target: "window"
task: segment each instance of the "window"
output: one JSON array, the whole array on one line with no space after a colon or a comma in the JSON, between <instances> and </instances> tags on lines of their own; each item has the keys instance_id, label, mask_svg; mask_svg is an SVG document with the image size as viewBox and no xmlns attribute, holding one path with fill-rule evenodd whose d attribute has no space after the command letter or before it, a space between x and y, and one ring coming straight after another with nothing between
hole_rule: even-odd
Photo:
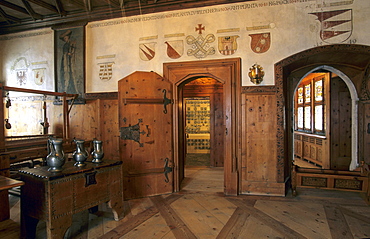
<instances>
[{"instance_id":1,"label":"window","mask_svg":"<svg viewBox=\"0 0 370 239\"><path fill-rule=\"evenodd\" d=\"M302 80L301 84L298 86L295 97L295 130L308 133L323 135L325 135L326 112L325 99L325 76L329 73L312 73Z\"/></svg>"}]
</instances>

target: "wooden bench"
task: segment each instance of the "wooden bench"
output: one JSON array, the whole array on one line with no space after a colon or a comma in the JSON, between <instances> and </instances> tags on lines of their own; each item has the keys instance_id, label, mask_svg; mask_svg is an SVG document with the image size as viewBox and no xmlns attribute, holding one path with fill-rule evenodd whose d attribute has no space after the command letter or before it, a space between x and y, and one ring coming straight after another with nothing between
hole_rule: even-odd
<instances>
[{"instance_id":1,"label":"wooden bench","mask_svg":"<svg viewBox=\"0 0 370 239\"><path fill-rule=\"evenodd\" d=\"M368 171L344 171L321 169L307 168L303 168L293 164L292 177L292 193L294 196L297 195L297 187L308 188L314 188L327 189L348 191L359 192L363 194L366 202L370 204L370 175Z\"/></svg>"}]
</instances>

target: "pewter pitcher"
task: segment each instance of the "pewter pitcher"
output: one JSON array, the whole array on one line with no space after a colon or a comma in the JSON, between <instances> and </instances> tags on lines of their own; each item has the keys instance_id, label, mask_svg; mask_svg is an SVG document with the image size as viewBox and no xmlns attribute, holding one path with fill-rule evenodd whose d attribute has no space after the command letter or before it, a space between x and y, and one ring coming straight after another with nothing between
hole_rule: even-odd
<instances>
[{"instance_id":1,"label":"pewter pitcher","mask_svg":"<svg viewBox=\"0 0 370 239\"><path fill-rule=\"evenodd\" d=\"M81 167L86 165L85 162L86 161L88 157L88 153L86 149L84 147L84 140L76 140L75 138L74 142L76 143L76 150L73 154L73 158L75 162L74 166Z\"/></svg>"},{"instance_id":2,"label":"pewter pitcher","mask_svg":"<svg viewBox=\"0 0 370 239\"><path fill-rule=\"evenodd\" d=\"M104 154L102 146L102 141L100 140L93 140L93 145L94 151L92 153L93 158L92 162L95 163L101 163L102 161L102 157L103 159Z\"/></svg>"},{"instance_id":3,"label":"pewter pitcher","mask_svg":"<svg viewBox=\"0 0 370 239\"><path fill-rule=\"evenodd\" d=\"M48 149L50 153L47 155L46 160L47 164L49 167L48 171L53 172L58 172L62 171L62 167L65 163L65 156L62 147L63 142L62 139L49 138L48 141Z\"/></svg>"}]
</instances>

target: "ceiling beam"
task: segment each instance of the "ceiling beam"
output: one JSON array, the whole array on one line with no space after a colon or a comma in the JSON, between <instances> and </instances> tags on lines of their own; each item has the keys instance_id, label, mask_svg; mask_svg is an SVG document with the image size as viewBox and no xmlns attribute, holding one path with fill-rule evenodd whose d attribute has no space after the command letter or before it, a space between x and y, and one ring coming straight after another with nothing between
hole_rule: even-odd
<instances>
[{"instance_id":1,"label":"ceiling beam","mask_svg":"<svg viewBox=\"0 0 370 239\"><path fill-rule=\"evenodd\" d=\"M4 6L11 9L27 15L29 15L29 14L26 9L23 8L19 6L4 0L0 0L0 5Z\"/></svg>"},{"instance_id":2,"label":"ceiling beam","mask_svg":"<svg viewBox=\"0 0 370 239\"><path fill-rule=\"evenodd\" d=\"M47 9L56 13L59 13L57 8L55 6L45 2L41 0L28 0L26 1L31 2L42 7Z\"/></svg>"},{"instance_id":3,"label":"ceiling beam","mask_svg":"<svg viewBox=\"0 0 370 239\"><path fill-rule=\"evenodd\" d=\"M56 7L61 17L62 16L66 16L67 14L65 10L64 9L62 2L59 0L55 0Z\"/></svg>"},{"instance_id":4,"label":"ceiling beam","mask_svg":"<svg viewBox=\"0 0 370 239\"><path fill-rule=\"evenodd\" d=\"M106 2L110 5L117 8L120 8L120 3L116 1L112 0L103 0Z\"/></svg>"},{"instance_id":5,"label":"ceiling beam","mask_svg":"<svg viewBox=\"0 0 370 239\"><path fill-rule=\"evenodd\" d=\"M29 14L33 19L34 20L43 19L43 16L37 13L33 10L31 6L26 0L22 0L22 2L24 5L26 9Z\"/></svg>"},{"instance_id":6,"label":"ceiling beam","mask_svg":"<svg viewBox=\"0 0 370 239\"><path fill-rule=\"evenodd\" d=\"M21 20L15 17L8 15L0 6L0 16L2 17L10 24L14 22L20 23L21 21Z\"/></svg>"},{"instance_id":7,"label":"ceiling beam","mask_svg":"<svg viewBox=\"0 0 370 239\"><path fill-rule=\"evenodd\" d=\"M77 8L78 6L81 10L85 10L85 4L80 1L74 0L69 0L69 4L70 3L76 6Z\"/></svg>"},{"instance_id":8,"label":"ceiling beam","mask_svg":"<svg viewBox=\"0 0 370 239\"><path fill-rule=\"evenodd\" d=\"M10 16L3 13L4 19L0 25L0 35L48 27L52 27L56 25L61 25L70 24L81 21L86 22L105 20L109 19L133 16L143 14L147 14L165 11L169 11L183 9L189 9L199 7L210 6L220 4L255 1L256 0L211 0L213 1L205 0L173 0L159 1L149 0L147 4L140 4L140 0L113 0L119 3L120 8L115 8L106 4L105 6L97 7L92 8L91 12L87 12L84 3L88 1L94 2L91 0L60 0L63 4L69 3L75 5L80 9L71 12L67 12L67 16L60 17L57 9L55 8L56 15L45 15L43 21L35 21L25 18L20 19ZM43 2L40 0L27 0L30 2ZM6 2L5 0L0 0L0 4Z\"/></svg>"},{"instance_id":9,"label":"ceiling beam","mask_svg":"<svg viewBox=\"0 0 370 239\"><path fill-rule=\"evenodd\" d=\"M86 11L91 12L92 11L92 7L91 0L84 0L85 4L85 7Z\"/></svg>"}]
</instances>

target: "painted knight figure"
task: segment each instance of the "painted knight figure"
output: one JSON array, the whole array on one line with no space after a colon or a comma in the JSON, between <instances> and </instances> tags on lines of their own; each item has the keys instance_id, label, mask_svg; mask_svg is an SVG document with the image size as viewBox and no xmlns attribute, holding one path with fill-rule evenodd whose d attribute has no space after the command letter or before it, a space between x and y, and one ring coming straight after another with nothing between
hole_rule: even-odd
<instances>
[{"instance_id":1,"label":"painted knight figure","mask_svg":"<svg viewBox=\"0 0 370 239\"><path fill-rule=\"evenodd\" d=\"M47 143L49 153L46 158L46 162L49 167L48 171L53 172L58 172L62 171L62 167L65 163L65 157L64 153L62 149L62 143L63 143L62 139L49 138L48 141L48 145Z\"/></svg>"},{"instance_id":2,"label":"painted knight figure","mask_svg":"<svg viewBox=\"0 0 370 239\"><path fill-rule=\"evenodd\" d=\"M79 140L75 139L74 141L76 144L76 150L73 154L73 158L75 162L74 166L80 167L85 166L85 161L86 161L88 157L88 153L86 149L84 147L84 140Z\"/></svg>"},{"instance_id":3,"label":"painted knight figure","mask_svg":"<svg viewBox=\"0 0 370 239\"><path fill-rule=\"evenodd\" d=\"M102 146L102 142L103 141L94 139L93 142L94 151L92 153L93 158L92 162L95 163L101 163L102 161L102 157L103 159L104 154Z\"/></svg>"}]
</instances>

